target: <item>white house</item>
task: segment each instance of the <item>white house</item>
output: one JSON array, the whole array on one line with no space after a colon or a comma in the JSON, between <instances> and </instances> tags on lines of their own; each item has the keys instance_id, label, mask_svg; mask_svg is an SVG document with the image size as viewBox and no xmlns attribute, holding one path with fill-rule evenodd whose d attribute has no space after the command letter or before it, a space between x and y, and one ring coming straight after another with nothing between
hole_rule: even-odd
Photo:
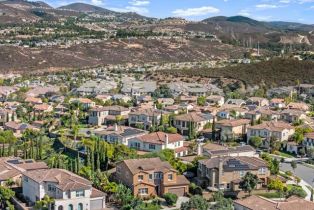
<instances>
[{"instance_id":1,"label":"white house","mask_svg":"<svg viewBox=\"0 0 314 210\"><path fill-rule=\"evenodd\" d=\"M45 195L54 198L54 202L52 205L52 209L61 210L101 210L105 208L105 193L102 192L92 187L92 183L90 181L64 169L44 169L40 170L36 170L24 172L22 181L23 193L24 198L31 203L34 204L38 201L43 199Z\"/></svg>"},{"instance_id":2,"label":"white house","mask_svg":"<svg viewBox=\"0 0 314 210\"><path fill-rule=\"evenodd\" d=\"M130 139L128 142L128 147L143 151L154 152L158 152L164 149L170 149L174 150L176 158L177 157L179 157L184 156L188 154L188 148L184 146L184 138L182 135L176 134L170 134L162 132L156 132L148 134L145 135Z\"/></svg>"}]
</instances>

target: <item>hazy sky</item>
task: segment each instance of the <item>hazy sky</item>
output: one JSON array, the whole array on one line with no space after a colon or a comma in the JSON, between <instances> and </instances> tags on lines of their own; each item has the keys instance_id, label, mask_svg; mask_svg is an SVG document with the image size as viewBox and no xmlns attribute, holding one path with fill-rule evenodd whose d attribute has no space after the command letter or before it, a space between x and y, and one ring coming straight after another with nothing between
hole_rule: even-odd
<instances>
[{"instance_id":1,"label":"hazy sky","mask_svg":"<svg viewBox=\"0 0 314 210\"><path fill-rule=\"evenodd\" d=\"M160 18L177 16L192 20L200 20L209 17L222 15L226 16L241 15L264 21L274 21L279 20L286 21L290 21L314 24L314 0L76 0L43 0L55 7L75 2L82 2L91 4L118 11L124 12L129 11L136 12L143 15Z\"/></svg>"}]
</instances>

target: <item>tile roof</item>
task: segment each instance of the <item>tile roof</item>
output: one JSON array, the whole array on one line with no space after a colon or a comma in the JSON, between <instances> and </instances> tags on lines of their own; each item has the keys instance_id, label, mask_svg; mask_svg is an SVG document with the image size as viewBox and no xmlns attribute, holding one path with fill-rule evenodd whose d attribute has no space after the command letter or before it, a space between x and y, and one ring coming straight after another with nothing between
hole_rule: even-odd
<instances>
[{"instance_id":1,"label":"tile roof","mask_svg":"<svg viewBox=\"0 0 314 210\"><path fill-rule=\"evenodd\" d=\"M168 142L171 143L177 142L179 141L183 141L184 139L184 137L182 135L178 134L170 134L163 132L156 132L148 134L138 137L137 138L141 141L149 143L159 144L161 145L166 143L166 139L168 136Z\"/></svg>"},{"instance_id":2,"label":"tile roof","mask_svg":"<svg viewBox=\"0 0 314 210\"><path fill-rule=\"evenodd\" d=\"M280 132L286 129L293 129L295 128L288 123L280 121L270 121L268 122L264 122L261 124L256 125L247 127L250 129L259 130L267 130Z\"/></svg>"},{"instance_id":3,"label":"tile roof","mask_svg":"<svg viewBox=\"0 0 314 210\"><path fill-rule=\"evenodd\" d=\"M182 114L184 115L179 115L174 117L175 120L183 121L194 122L198 122L207 121L211 119L211 115L207 115L202 113L190 112L192 113Z\"/></svg>"},{"instance_id":4,"label":"tile roof","mask_svg":"<svg viewBox=\"0 0 314 210\"><path fill-rule=\"evenodd\" d=\"M215 123L223 126L234 127L240 126L242 125L246 125L250 124L251 120L247 119L234 119L230 120L226 119L227 120L221 120Z\"/></svg>"},{"instance_id":5,"label":"tile roof","mask_svg":"<svg viewBox=\"0 0 314 210\"><path fill-rule=\"evenodd\" d=\"M138 173L141 171L153 171L151 170L160 171L165 171L174 170L168 162L164 162L159 159L161 158L146 158L142 159L133 159L125 160L123 161L133 175Z\"/></svg>"},{"instance_id":6,"label":"tile roof","mask_svg":"<svg viewBox=\"0 0 314 210\"><path fill-rule=\"evenodd\" d=\"M73 173L69 171L62 169L44 169L40 170L36 170L23 172L23 174L38 183L47 182L52 182L56 183L56 187L63 191L72 190L89 189L92 187L92 183L88 180Z\"/></svg>"}]
</instances>

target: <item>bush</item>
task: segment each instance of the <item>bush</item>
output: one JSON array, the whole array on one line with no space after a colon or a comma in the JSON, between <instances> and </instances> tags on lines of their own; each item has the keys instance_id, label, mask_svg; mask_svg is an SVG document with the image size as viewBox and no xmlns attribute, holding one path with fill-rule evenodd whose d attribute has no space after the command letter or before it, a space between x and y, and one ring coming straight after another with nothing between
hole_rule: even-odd
<instances>
[{"instance_id":1,"label":"bush","mask_svg":"<svg viewBox=\"0 0 314 210\"><path fill-rule=\"evenodd\" d=\"M285 174L289 176L292 176L294 174L290 171L286 171Z\"/></svg>"},{"instance_id":2,"label":"bush","mask_svg":"<svg viewBox=\"0 0 314 210\"><path fill-rule=\"evenodd\" d=\"M189 190L192 195L202 195L203 193L202 192L202 188L193 183L191 183L189 187Z\"/></svg>"},{"instance_id":3,"label":"bush","mask_svg":"<svg viewBox=\"0 0 314 210\"><path fill-rule=\"evenodd\" d=\"M305 198L307 194L302 188L303 187L297 186L291 186L291 188L289 189L287 193L287 197L293 196L297 196L301 198Z\"/></svg>"},{"instance_id":4,"label":"bush","mask_svg":"<svg viewBox=\"0 0 314 210\"><path fill-rule=\"evenodd\" d=\"M174 206L176 204L178 197L176 194L170 193L165 193L163 196L164 200L165 199L168 206Z\"/></svg>"}]
</instances>

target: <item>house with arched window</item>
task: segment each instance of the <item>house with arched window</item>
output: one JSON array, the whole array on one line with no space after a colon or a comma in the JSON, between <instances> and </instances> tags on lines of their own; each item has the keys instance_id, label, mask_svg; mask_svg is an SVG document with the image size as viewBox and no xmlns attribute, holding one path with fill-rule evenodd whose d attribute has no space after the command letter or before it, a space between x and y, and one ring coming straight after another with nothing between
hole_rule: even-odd
<instances>
[{"instance_id":1,"label":"house with arched window","mask_svg":"<svg viewBox=\"0 0 314 210\"><path fill-rule=\"evenodd\" d=\"M54 199L52 206L52 210L101 210L105 209L105 193L102 192L92 187L92 183L90 181L64 169L41 169L43 170L29 171L23 173L22 183L23 189L23 194L25 199L31 204L35 205L36 201L42 200L46 195Z\"/></svg>"}]
</instances>

